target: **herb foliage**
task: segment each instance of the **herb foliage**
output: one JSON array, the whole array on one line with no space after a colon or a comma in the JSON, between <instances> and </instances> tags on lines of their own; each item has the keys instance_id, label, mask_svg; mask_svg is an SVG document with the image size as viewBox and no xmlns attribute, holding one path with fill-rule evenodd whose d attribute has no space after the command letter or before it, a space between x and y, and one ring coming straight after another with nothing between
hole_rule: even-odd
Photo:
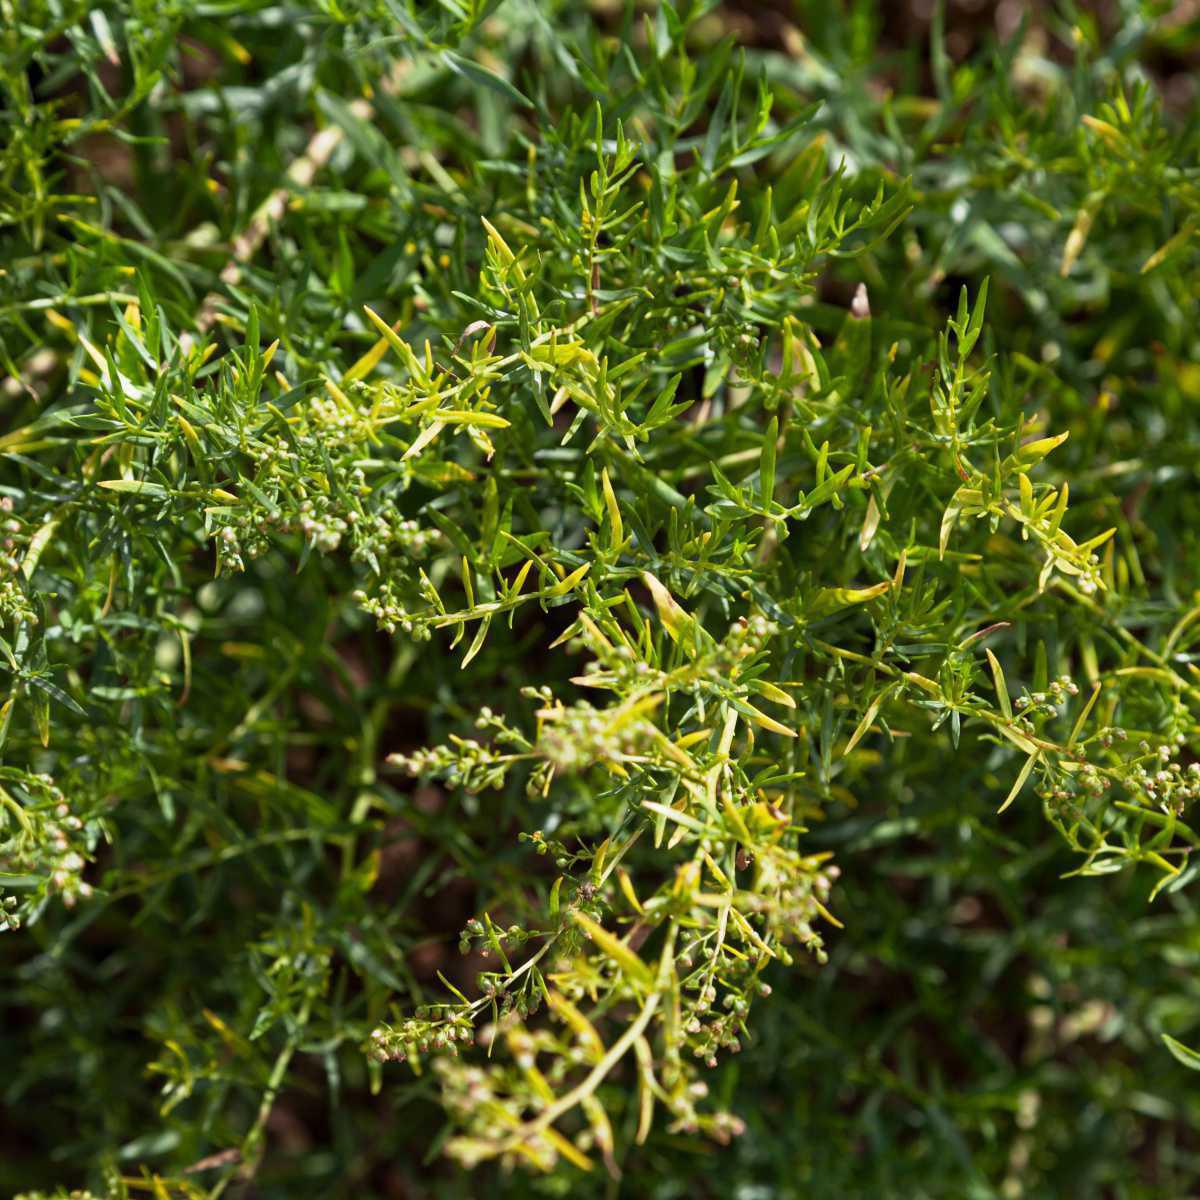
<instances>
[{"instance_id":1,"label":"herb foliage","mask_svg":"<svg viewBox=\"0 0 1200 1200\"><path fill-rule=\"evenodd\" d=\"M760 45L730 12L697 2L614 9L538 0L260 5L0 0L0 335L3 358L0 774L4 1101L41 1150L0 1167L7 1188L87 1185L107 1196L385 1195L389 1177L430 1193L680 1194L963 1196L1180 1195L1194 1174L1197 915L1191 898L1200 652L1196 285L1200 190L1194 101L1169 109L1155 80L1199 41L1163 4L1124 2L1115 28L1070 5L958 54L939 7L926 45L877 61L886 6L805 4ZM476 1170L471 1183L420 1157L439 1153Z\"/></svg>"}]
</instances>

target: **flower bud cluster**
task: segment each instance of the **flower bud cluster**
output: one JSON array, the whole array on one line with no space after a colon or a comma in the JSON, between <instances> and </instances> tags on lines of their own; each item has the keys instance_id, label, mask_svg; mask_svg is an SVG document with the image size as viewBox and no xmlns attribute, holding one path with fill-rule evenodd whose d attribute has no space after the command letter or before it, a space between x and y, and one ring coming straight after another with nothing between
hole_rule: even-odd
<instances>
[{"instance_id":1,"label":"flower bud cluster","mask_svg":"<svg viewBox=\"0 0 1200 1200\"><path fill-rule=\"evenodd\" d=\"M352 509L346 516L351 526L352 558L370 564L377 573L388 560L397 556L414 559L423 559L433 549L444 544L444 538L440 531L423 527L415 520L404 518L394 508L382 508L378 511L360 516Z\"/></svg>"},{"instance_id":2,"label":"flower bud cluster","mask_svg":"<svg viewBox=\"0 0 1200 1200\"><path fill-rule=\"evenodd\" d=\"M26 623L32 624L37 622L37 615L20 583L14 578L0 579L0 625L10 624L14 626Z\"/></svg>"},{"instance_id":3,"label":"flower bud cluster","mask_svg":"<svg viewBox=\"0 0 1200 1200\"><path fill-rule=\"evenodd\" d=\"M762 652L779 631L778 626L759 612L747 616L740 617L733 621L726 636L721 644L718 656L719 660L734 665L743 663L748 659Z\"/></svg>"},{"instance_id":4,"label":"flower bud cluster","mask_svg":"<svg viewBox=\"0 0 1200 1200\"><path fill-rule=\"evenodd\" d=\"M1035 728L1034 722L1040 719L1049 719L1058 715L1063 704L1067 702L1068 698L1077 696L1080 690L1076 682L1067 673L1058 677L1048 685L1047 690L1023 694L1015 699L1015 707L1019 714L1016 724L1027 732L1033 732Z\"/></svg>"},{"instance_id":5,"label":"flower bud cluster","mask_svg":"<svg viewBox=\"0 0 1200 1200\"><path fill-rule=\"evenodd\" d=\"M293 527L298 530L313 547L323 553L332 553L338 549L350 525L346 515L338 512L332 500L320 492L315 499L310 497L302 501Z\"/></svg>"},{"instance_id":6,"label":"flower bud cluster","mask_svg":"<svg viewBox=\"0 0 1200 1200\"><path fill-rule=\"evenodd\" d=\"M14 896L4 896L0 901L0 933L20 929L21 919L18 909L18 899Z\"/></svg>"},{"instance_id":7,"label":"flower bud cluster","mask_svg":"<svg viewBox=\"0 0 1200 1200\"><path fill-rule=\"evenodd\" d=\"M36 799L24 809L29 828L22 826L9 842L0 842L0 865L9 864L41 876L45 894L57 893L66 907L74 907L78 900L91 898L94 888L81 877L86 865L86 841L83 821L71 811L64 794L48 774L26 774L21 781L21 791Z\"/></svg>"},{"instance_id":8,"label":"flower bud cluster","mask_svg":"<svg viewBox=\"0 0 1200 1200\"><path fill-rule=\"evenodd\" d=\"M459 1045L474 1040L474 1028L466 1015L454 1014L444 1019L415 1016L393 1026L378 1025L372 1032L368 1041L367 1054L378 1062L401 1062L421 1054L434 1053L457 1054Z\"/></svg>"},{"instance_id":9,"label":"flower bud cluster","mask_svg":"<svg viewBox=\"0 0 1200 1200\"><path fill-rule=\"evenodd\" d=\"M779 942L781 960L788 961L783 944L793 940L798 941L822 966L827 960L823 939L815 926L825 917L824 909L833 885L840 876L840 869L836 864L826 863L815 866L787 849L776 849L761 856L757 863L758 877L754 891L746 894L743 904L749 918L760 922L764 928L764 935Z\"/></svg>"},{"instance_id":10,"label":"flower bud cluster","mask_svg":"<svg viewBox=\"0 0 1200 1200\"><path fill-rule=\"evenodd\" d=\"M1042 750L1036 791L1045 804L1047 812L1077 849L1086 850L1071 830L1082 829L1094 845L1103 841L1098 822L1108 810L1109 798L1115 787L1136 804L1154 808L1169 816L1179 818L1200 795L1200 763L1182 760L1192 725L1187 707L1174 697L1164 720L1161 706L1150 712L1139 711L1138 696L1114 696L1111 704L1121 703L1129 720L1151 719L1160 731L1155 739L1141 737L1136 746L1125 748L1130 735L1119 725L1103 725L1083 737L1077 728L1070 746ZM1013 722L1022 733L1056 741L1053 722L1067 715L1063 706L1067 699L1078 695L1081 688L1067 675L1061 675L1044 690L1021 696L1014 702L1018 714ZM1137 852L1109 849L1107 855L1137 860ZM1148 825L1147 837L1156 836L1161 824Z\"/></svg>"},{"instance_id":11,"label":"flower bud cluster","mask_svg":"<svg viewBox=\"0 0 1200 1200\"><path fill-rule=\"evenodd\" d=\"M582 676L590 681L590 686L602 686L625 693L635 689L652 690L661 685L664 674L636 655L632 648L622 643L604 643L593 637L589 631L583 631L569 644L572 650L586 649L592 656L583 668Z\"/></svg>"},{"instance_id":12,"label":"flower bud cluster","mask_svg":"<svg viewBox=\"0 0 1200 1200\"><path fill-rule=\"evenodd\" d=\"M1185 765L1179 761L1179 755L1185 748L1185 737L1180 734L1170 741L1161 743L1153 750L1145 740L1138 745L1142 753L1127 776L1126 783L1136 794L1139 790L1147 801L1158 806L1163 812L1181 817L1188 805L1200 797L1200 762L1192 761Z\"/></svg>"},{"instance_id":13,"label":"flower bud cluster","mask_svg":"<svg viewBox=\"0 0 1200 1200\"><path fill-rule=\"evenodd\" d=\"M458 946L460 953L467 954L477 942L481 956L486 957L490 954L492 936L496 936L513 947L519 947L541 934L537 931L528 930L517 924L511 924L505 928L492 925L490 930L480 919L473 917L467 921L460 935ZM503 985L503 979L492 974L485 974L479 977L480 991L486 995L494 995Z\"/></svg>"},{"instance_id":14,"label":"flower bud cluster","mask_svg":"<svg viewBox=\"0 0 1200 1200\"><path fill-rule=\"evenodd\" d=\"M671 1109L675 1119L669 1128L673 1132L692 1134L699 1133L709 1137L722 1146L729 1145L732 1139L745 1133L746 1125L741 1118L725 1109L710 1113L699 1113L692 1107L672 1102ZM689 1091L704 1086L698 1082ZM708 1094L706 1090L701 1095Z\"/></svg>"},{"instance_id":15,"label":"flower bud cluster","mask_svg":"<svg viewBox=\"0 0 1200 1200\"><path fill-rule=\"evenodd\" d=\"M362 588L353 592L353 599L366 612L373 617L384 632L394 634L398 630L417 642L429 641L432 635L431 619L437 612L437 595L428 578L421 574L417 588L403 575L380 576L373 580L370 589ZM424 611L415 611L419 605Z\"/></svg>"},{"instance_id":16,"label":"flower bud cluster","mask_svg":"<svg viewBox=\"0 0 1200 1200\"><path fill-rule=\"evenodd\" d=\"M26 539L21 535L25 525L19 519L11 515L14 507L11 496L0 496L0 517L4 518L0 526L0 571L7 572L16 575L20 569L19 549ZM0 619L4 619L3 600L0 600Z\"/></svg>"},{"instance_id":17,"label":"flower bud cluster","mask_svg":"<svg viewBox=\"0 0 1200 1200\"><path fill-rule=\"evenodd\" d=\"M538 1104L531 1085L518 1070L494 1068L486 1071L453 1059L443 1058L434 1063L446 1109L465 1134L448 1140L446 1152L464 1168L469 1170L487 1161L524 1121L529 1110ZM549 1138L538 1132L522 1143L520 1154L508 1153L500 1156L501 1165L507 1169L522 1163L546 1171L552 1170L559 1161L559 1151Z\"/></svg>"},{"instance_id":18,"label":"flower bud cluster","mask_svg":"<svg viewBox=\"0 0 1200 1200\"><path fill-rule=\"evenodd\" d=\"M703 1061L708 1068L715 1068L718 1064L718 1055L723 1049L736 1054L742 1049L740 1037L744 1029L744 1018L749 1010L749 1003L735 992L729 992L726 997L731 1011L708 1016L717 995L716 988L709 986L702 990L684 1022L684 1031L693 1056Z\"/></svg>"},{"instance_id":19,"label":"flower bud cluster","mask_svg":"<svg viewBox=\"0 0 1200 1200\"><path fill-rule=\"evenodd\" d=\"M442 779L450 788L461 788L471 794L502 784L512 763L512 755L498 754L480 742L452 735L448 743L440 746L420 748L409 753L397 753L388 756L387 762L415 777Z\"/></svg>"},{"instance_id":20,"label":"flower bud cluster","mask_svg":"<svg viewBox=\"0 0 1200 1200\"><path fill-rule=\"evenodd\" d=\"M403 517L386 495L374 513L365 511L364 500L373 493L363 469L348 452L330 462L329 451L362 451L364 438L357 435L343 447L337 439L329 441L327 425L314 430L300 428L299 453L283 440L267 437L251 456L258 465L255 493L232 510L218 510L214 527L222 572L244 570L245 561L263 555L275 537L288 533L299 534L320 553L334 553L349 539L354 559L367 564L374 575L386 575L390 561L397 557L420 559L443 540L440 531L422 528L416 521ZM336 405L334 401L318 398L313 405Z\"/></svg>"},{"instance_id":21,"label":"flower bud cluster","mask_svg":"<svg viewBox=\"0 0 1200 1200\"><path fill-rule=\"evenodd\" d=\"M557 771L570 772L583 770L597 763L627 759L640 753L653 735L654 725L643 717L629 717L621 709L602 711L584 702L574 706L555 706L538 713L543 725L536 749Z\"/></svg>"},{"instance_id":22,"label":"flower bud cluster","mask_svg":"<svg viewBox=\"0 0 1200 1200\"><path fill-rule=\"evenodd\" d=\"M328 450L358 449L371 438L373 432L369 421L364 419L362 411L331 394L318 393L309 400L305 415L310 434L320 438Z\"/></svg>"},{"instance_id":23,"label":"flower bud cluster","mask_svg":"<svg viewBox=\"0 0 1200 1200\"><path fill-rule=\"evenodd\" d=\"M13 1200L104 1200L89 1190L73 1189L68 1192L62 1191L56 1191L53 1195L45 1192L25 1192L14 1195Z\"/></svg>"}]
</instances>

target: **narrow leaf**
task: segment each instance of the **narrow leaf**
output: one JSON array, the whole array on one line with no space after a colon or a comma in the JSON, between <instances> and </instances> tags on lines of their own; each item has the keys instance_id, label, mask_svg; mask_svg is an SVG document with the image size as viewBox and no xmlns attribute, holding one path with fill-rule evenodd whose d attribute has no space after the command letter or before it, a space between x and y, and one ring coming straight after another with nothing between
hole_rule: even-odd
<instances>
[{"instance_id":1,"label":"narrow leaf","mask_svg":"<svg viewBox=\"0 0 1200 1200\"><path fill-rule=\"evenodd\" d=\"M1001 814L1009 807L1021 790L1027 780L1040 756L1040 750L1036 750L1026 761L1006 799L996 812Z\"/></svg>"}]
</instances>

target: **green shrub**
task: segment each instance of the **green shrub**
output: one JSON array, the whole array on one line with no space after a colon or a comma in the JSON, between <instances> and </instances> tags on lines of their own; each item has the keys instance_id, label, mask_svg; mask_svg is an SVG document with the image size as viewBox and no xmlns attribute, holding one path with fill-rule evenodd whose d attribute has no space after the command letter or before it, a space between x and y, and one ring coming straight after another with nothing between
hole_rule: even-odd
<instances>
[{"instance_id":1,"label":"green shrub","mask_svg":"<svg viewBox=\"0 0 1200 1200\"><path fill-rule=\"evenodd\" d=\"M1191 898L1200 688L1199 168L1195 21L1159 2L971 17L885 5L800 3L791 18L688 0L644 6L524 0L328 0L315 4L0 0L0 336L3 348L0 784L2 1186L165 1197L471 1195L1043 1197L1184 1195L1197 1174L1200 919Z\"/></svg>"}]
</instances>

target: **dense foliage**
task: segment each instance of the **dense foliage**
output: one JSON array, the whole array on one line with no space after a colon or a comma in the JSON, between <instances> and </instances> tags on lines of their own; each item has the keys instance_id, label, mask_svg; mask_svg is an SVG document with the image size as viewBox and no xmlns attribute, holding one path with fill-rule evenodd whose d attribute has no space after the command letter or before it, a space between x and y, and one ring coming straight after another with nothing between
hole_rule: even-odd
<instances>
[{"instance_id":1,"label":"dense foliage","mask_svg":"<svg viewBox=\"0 0 1200 1200\"><path fill-rule=\"evenodd\" d=\"M563 0L159 0L0 0L0 662L5 696L0 714L0 1190L31 1195L160 1196L1158 1197L1185 1194L1199 1171L1200 928L1189 808L1200 794L1200 259L1200 133L1194 82L1200 27L1189 6L1134 0L1098 7L836 5L586 4Z\"/></svg>"}]
</instances>

